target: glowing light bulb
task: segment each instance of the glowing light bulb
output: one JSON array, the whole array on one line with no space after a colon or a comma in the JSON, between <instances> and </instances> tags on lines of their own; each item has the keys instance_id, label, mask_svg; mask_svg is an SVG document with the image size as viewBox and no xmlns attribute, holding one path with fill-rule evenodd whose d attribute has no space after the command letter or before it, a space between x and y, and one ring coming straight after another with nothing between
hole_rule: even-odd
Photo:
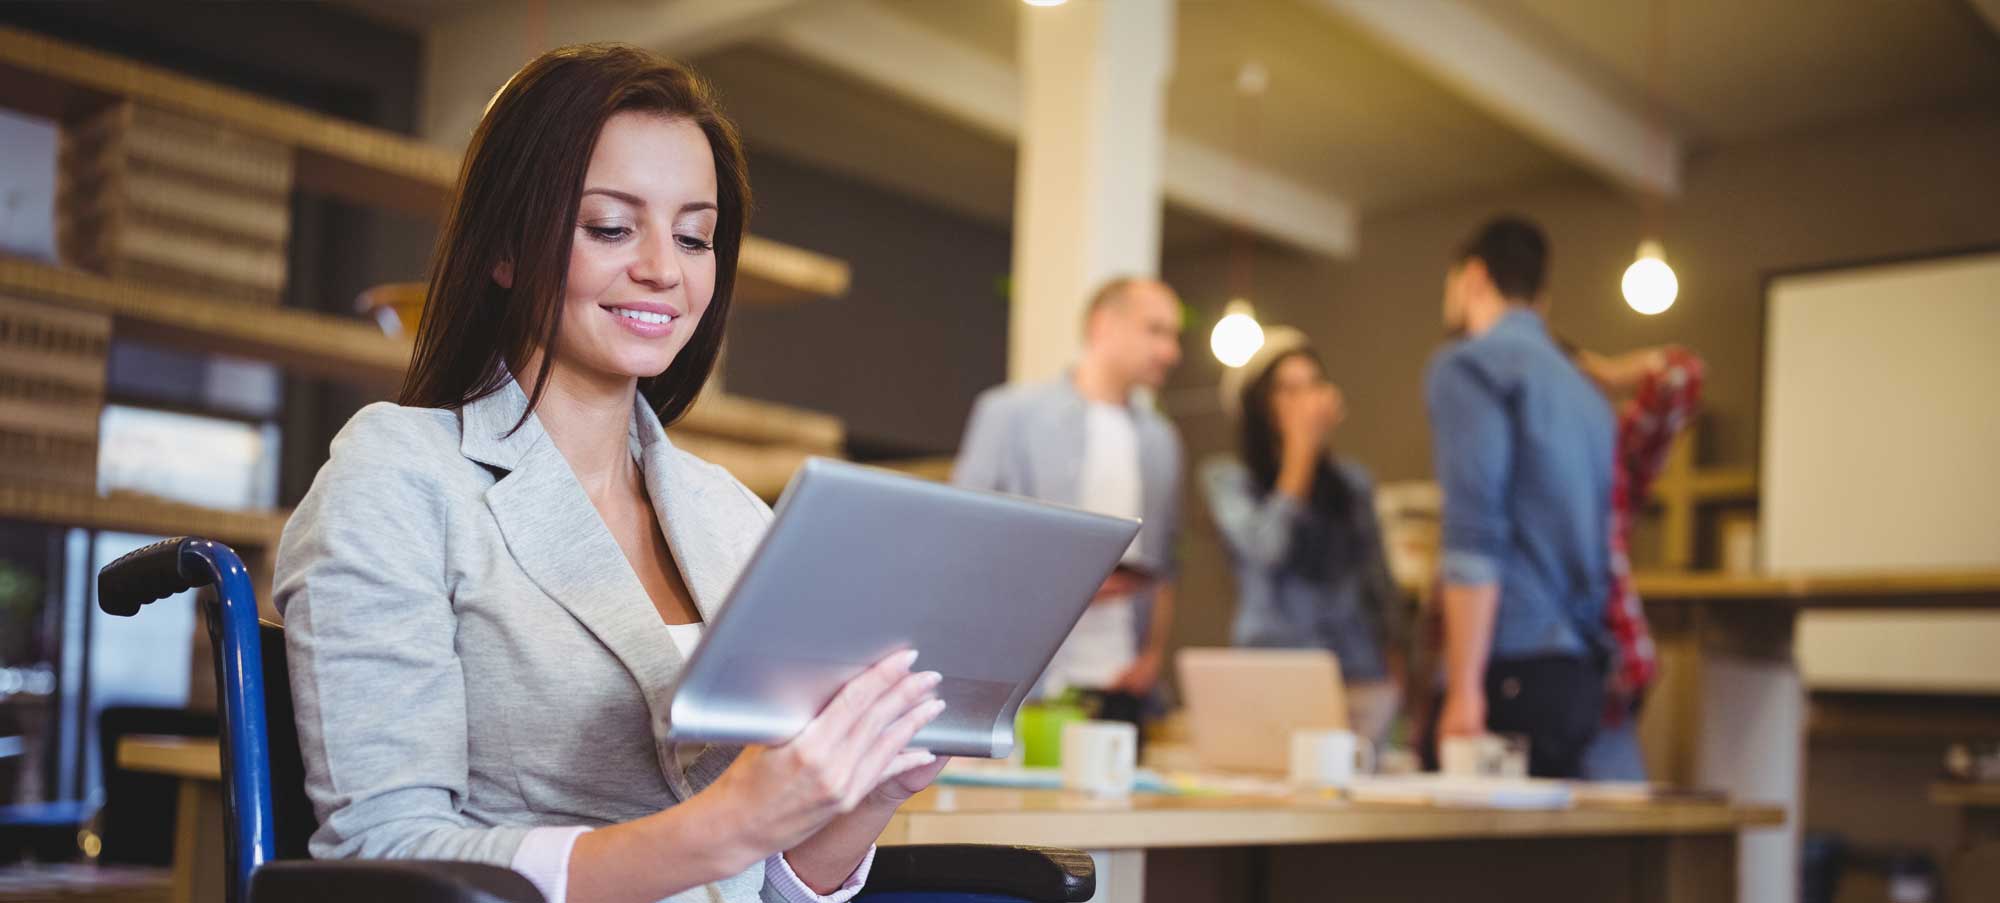
<instances>
[{"instance_id":1,"label":"glowing light bulb","mask_svg":"<svg viewBox=\"0 0 2000 903\"><path fill-rule=\"evenodd\" d=\"M1063 5L1067 0L1024 0L1027 5L1041 7L1050 7Z\"/></svg>"},{"instance_id":2,"label":"glowing light bulb","mask_svg":"<svg viewBox=\"0 0 2000 903\"><path fill-rule=\"evenodd\" d=\"M1225 309L1225 314L1217 323L1211 332L1210 347L1217 359L1230 368L1240 367L1247 363L1264 344L1264 333L1249 304L1241 299L1230 302Z\"/></svg>"},{"instance_id":3,"label":"glowing light bulb","mask_svg":"<svg viewBox=\"0 0 2000 903\"><path fill-rule=\"evenodd\" d=\"M1678 291L1678 281L1672 269L1663 259L1663 250L1659 242L1647 239L1640 244L1637 259L1625 270L1621 284L1623 296L1631 308L1644 315L1656 315L1670 308L1675 302Z\"/></svg>"}]
</instances>

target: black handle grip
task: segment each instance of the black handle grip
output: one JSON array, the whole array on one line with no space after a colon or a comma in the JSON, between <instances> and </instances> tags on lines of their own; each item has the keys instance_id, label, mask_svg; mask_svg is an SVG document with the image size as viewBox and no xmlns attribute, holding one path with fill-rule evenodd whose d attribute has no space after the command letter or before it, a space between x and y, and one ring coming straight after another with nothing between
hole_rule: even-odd
<instances>
[{"instance_id":1,"label":"black handle grip","mask_svg":"<svg viewBox=\"0 0 2000 903\"><path fill-rule=\"evenodd\" d=\"M864 893L918 892L998 895L1039 903L1075 903L1093 898L1096 887L1094 863L1089 855L1076 850L988 845L910 845L878 847Z\"/></svg>"},{"instance_id":2,"label":"black handle grip","mask_svg":"<svg viewBox=\"0 0 2000 903\"><path fill-rule=\"evenodd\" d=\"M177 537L157 542L124 555L102 569L98 576L98 604L107 615L135 616L143 605L209 582L208 575L198 573L192 577L183 573L180 564L182 546L192 537Z\"/></svg>"}]
</instances>

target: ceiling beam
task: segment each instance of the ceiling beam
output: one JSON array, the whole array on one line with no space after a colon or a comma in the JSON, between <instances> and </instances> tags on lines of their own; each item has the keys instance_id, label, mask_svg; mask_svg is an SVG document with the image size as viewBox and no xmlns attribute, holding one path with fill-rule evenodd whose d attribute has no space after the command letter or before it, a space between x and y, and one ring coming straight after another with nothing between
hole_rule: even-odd
<instances>
[{"instance_id":1,"label":"ceiling beam","mask_svg":"<svg viewBox=\"0 0 2000 903\"><path fill-rule=\"evenodd\" d=\"M1997 34L2000 34L2000 0L1970 0L1971 4L1975 10Z\"/></svg>"},{"instance_id":2,"label":"ceiling beam","mask_svg":"<svg viewBox=\"0 0 2000 903\"><path fill-rule=\"evenodd\" d=\"M953 41L868 0L812 8L783 19L769 33L770 42L792 54L841 72L1012 143L1021 132L1021 82L1015 67ZM1168 136L1162 188L1167 201L1309 251L1339 257L1351 256L1357 250L1358 214L1345 200L1187 139Z\"/></svg>"},{"instance_id":3,"label":"ceiling beam","mask_svg":"<svg viewBox=\"0 0 2000 903\"><path fill-rule=\"evenodd\" d=\"M1643 110L1628 106L1596 86L1590 79L1512 32L1477 4L1463 0L1309 0L1315 7L1353 24L1449 86L1472 103L1532 135L1556 151L1623 186L1653 196L1673 196L1679 193L1683 153L1681 140Z\"/></svg>"},{"instance_id":4,"label":"ceiling beam","mask_svg":"<svg viewBox=\"0 0 2000 903\"><path fill-rule=\"evenodd\" d=\"M524 63L546 49L576 42L618 40L684 58L737 43L762 33L784 15L796 12L814 0L668 0L664 2L610 1L566 4L557 10L538 13L526 2L494 2L441 22L428 30L425 51L426 72L420 131L427 140L457 149L465 144L495 92Z\"/></svg>"}]
</instances>

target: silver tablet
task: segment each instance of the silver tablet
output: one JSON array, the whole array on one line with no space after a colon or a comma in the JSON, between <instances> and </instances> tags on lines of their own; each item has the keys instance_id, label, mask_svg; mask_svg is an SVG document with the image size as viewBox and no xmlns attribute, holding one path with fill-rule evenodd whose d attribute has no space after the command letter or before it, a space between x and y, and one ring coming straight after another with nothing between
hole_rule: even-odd
<instances>
[{"instance_id":1,"label":"silver tablet","mask_svg":"<svg viewBox=\"0 0 2000 903\"><path fill-rule=\"evenodd\" d=\"M776 519L676 683L669 712L669 736L681 742L778 743L796 735L848 680L896 650L915 647L920 653L917 669L941 671L946 712L916 736L912 746L954 756L1005 757L1013 749L1015 712L1139 529L1139 522L991 493L955 488L871 468L814 458L795 475L776 508Z\"/></svg>"}]
</instances>

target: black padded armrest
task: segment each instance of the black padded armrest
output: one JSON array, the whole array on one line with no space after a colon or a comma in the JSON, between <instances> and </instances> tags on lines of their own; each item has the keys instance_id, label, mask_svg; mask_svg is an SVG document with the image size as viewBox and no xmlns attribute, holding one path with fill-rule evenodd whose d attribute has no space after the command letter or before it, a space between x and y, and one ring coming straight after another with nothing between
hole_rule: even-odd
<instances>
[{"instance_id":1,"label":"black padded armrest","mask_svg":"<svg viewBox=\"0 0 2000 903\"><path fill-rule=\"evenodd\" d=\"M916 845L879 847L863 893L920 892L973 893L1012 896L1036 903L1082 903L1095 895L1094 863L1087 854L1077 850L987 845Z\"/></svg>"},{"instance_id":2,"label":"black padded armrest","mask_svg":"<svg viewBox=\"0 0 2000 903\"><path fill-rule=\"evenodd\" d=\"M489 865L451 861L387 860L293 860L268 863L254 871L251 883L251 903L503 903L546 903L529 879L509 869Z\"/></svg>"}]
</instances>

